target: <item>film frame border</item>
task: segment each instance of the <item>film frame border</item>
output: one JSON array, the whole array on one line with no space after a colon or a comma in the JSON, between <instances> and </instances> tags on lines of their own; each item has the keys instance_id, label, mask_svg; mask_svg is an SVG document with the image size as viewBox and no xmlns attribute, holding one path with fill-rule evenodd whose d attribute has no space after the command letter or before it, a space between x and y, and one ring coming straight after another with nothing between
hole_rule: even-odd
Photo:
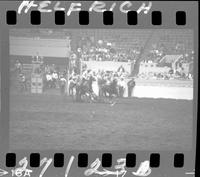
<instances>
[{"instance_id":1,"label":"film frame border","mask_svg":"<svg viewBox=\"0 0 200 177\"><path fill-rule=\"evenodd\" d=\"M10 10L9 9L6 13L6 19L7 25L15 25L17 24L17 20L19 16L16 11ZM41 25L41 12L37 10L32 10L30 13L30 24L33 25ZM79 25L89 25L90 17L91 12L85 11L83 10L79 12ZM151 21L152 25L162 25L162 12L160 11L152 11L151 14ZM66 13L63 11L55 11L54 13L55 25L65 25L65 19ZM130 25L137 25L138 21L138 15L137 11L128 11L127 14L127 24ZM176 26L177 25L179 25L184 26L186 23L186 12L184 11L177 11L175 15ZM104 11L103 14L103 25L113 25L114 21L113 16L113 12L111 11Z\"/></svg>"}]
</instances>

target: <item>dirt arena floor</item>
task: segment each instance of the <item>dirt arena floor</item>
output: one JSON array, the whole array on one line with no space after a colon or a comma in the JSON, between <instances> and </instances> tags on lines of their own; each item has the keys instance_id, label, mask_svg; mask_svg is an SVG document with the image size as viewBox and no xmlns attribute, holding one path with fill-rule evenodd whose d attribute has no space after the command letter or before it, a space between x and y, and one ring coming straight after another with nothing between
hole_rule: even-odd
<instances>
[{"instance_id":1,"label":"dirt arena floor","mask_svg":"<svg viewBox=\"0 0 200 177\"><path fill-rule=\"evenodd\" d=\"M193 119L192 112L192 101L163 99L150 99L128 98L124 98L116 100L116 104L113 106L104 103L80 103L74 102L71 98L67 97L63 98L58 95L10 95L10 148L15 150L22 149L34 149L43 150L47 149L62 150L189 150L192 146Z\"/></svg>"}]
</instances>

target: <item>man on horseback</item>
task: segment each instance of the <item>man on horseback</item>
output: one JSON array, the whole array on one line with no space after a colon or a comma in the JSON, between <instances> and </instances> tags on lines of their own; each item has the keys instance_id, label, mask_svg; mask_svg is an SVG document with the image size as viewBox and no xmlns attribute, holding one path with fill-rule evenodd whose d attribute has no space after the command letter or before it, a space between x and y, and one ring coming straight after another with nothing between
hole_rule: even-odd
<instances>
[{"instance_id":1,"label":"man on horseback","mask_svg":"<svg viewBox=\"0 0 200 177\"><path fill-rule=\"evenodd\" d=\"M84 76L79 76L76 84L76 101L84 101L82 100L83 98L88 99L89 97L89 101L94 101L96 98L96 96L94 92L93 91L92 85L95 80L95 78L91 75L82 75Z\"/></svg>"},{"instance_id":2,"label":"man on horseback","mask_svg":"<svg viewBox=\"0 0 200 177\"><path fill-rule=\"evenodd\" d=\"M110 74L110 75L106 77L106 81L107 81L102 87L103 97L104 95L107 99L108 97L111 102L112 102L113 95L114 96L118 96L118 92L117 87L118 87L117 82L117 78L116 80L115 76Z\"/></svg>"}]
</instances>

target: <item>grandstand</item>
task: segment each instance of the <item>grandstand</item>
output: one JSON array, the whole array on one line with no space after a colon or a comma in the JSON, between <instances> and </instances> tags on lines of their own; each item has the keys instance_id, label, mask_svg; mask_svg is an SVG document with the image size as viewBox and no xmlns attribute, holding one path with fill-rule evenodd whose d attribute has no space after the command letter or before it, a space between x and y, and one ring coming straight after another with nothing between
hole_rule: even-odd
<instances>
[{"instance_id":1,"label":"grandstand","mask_svg":"<svg viewBox=\"0 0 200 177\"><path fill-rule=\"evenodd\" d=\"M10 32L10 59L13 60L19 59L23 63L23 67L26 73L31 70L31 64L32 56L37 55L38 52L43 57L45 64L53 64L57 65L63 69L67 68L70 59L70 55L73 53L77 54L77 48L88 48L97 47L99 41L106 44L110 44L109 49L112 48L117 53L122 53L126 61L134 62L135 66L132 71L133 76L138 74L141 61L147 61L151 60L151 62L159 63L167 56L179 55L182 56L181 61L190 64L193 60L193 31L185 29L159 29L157 30L147 29L97 29L25 29L12 29ZM129 51L135 51L134 55ZM92 56L96 56L95 52ZM116 55L116 59L120 55ZM78 55L78 59L82 58ZM99 47L105 47L104 45Z\"/></svg>"},{"instance_id":2,"label":"grandstand","mask_svg":"<svg viewBox=\"0 0 200 177\"><path fill-rule=\"evenodd\" d=\"M115 30L111 29L83 29L85 30L77 29L65 29L61 30L43 29L22 29L18 30L14 29L10 31L10 36L18 37L36 38L38 37L42 39L61 39L69 37L71 38L71 46L74 51L78 47L78 42L83 38L89 38L93 40L93 42L97 42L99 40L106 41L113 44L114 49L135 49L133 48L139 49L144 46L150 34L152 39L152 44L157 46L157 48L164 46L166 50L167 54L178 54L179 50L174 51L177 45L184 46L185 52L189 52L189 51L193 50L193 34L192 30L182 30L175 29L171 30L161 29L157 30L139 29L119 29ZM148 48L151 50L153 46L152 45Z\"/></svg>"}]
</instances>

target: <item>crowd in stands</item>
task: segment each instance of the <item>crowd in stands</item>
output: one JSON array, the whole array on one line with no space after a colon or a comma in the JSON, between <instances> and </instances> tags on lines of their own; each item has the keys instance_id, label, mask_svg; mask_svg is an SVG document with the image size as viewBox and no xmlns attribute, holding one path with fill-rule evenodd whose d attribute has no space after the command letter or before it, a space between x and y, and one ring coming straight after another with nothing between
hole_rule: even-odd
<instances>
[{"instance_id":1,"label":"crowd in stands","mask_svg":"<svg viewBox=\"0 0 200 177\"><path fill-rule=\"evenodd\" d=\"M157 44L152 45L152 49L150 50L149 51L148 56L147 54L146 62L150 61L152 62L159 63L162 58L166 55L181 55L181 59L177 62L180 63L188 63L193 61L194 57L194 52L193 50L189 50L185 48L184 44L182 44L182 45L178 43L172 46L170 46L170 48L163 43L159 43L156 45Z\"/></svg>"},{"instance_id":2,"label":"crowd in stands","mask_svg":"<svg viewBox=\"0 0 200 177\"><path fill-rule=\"evenodd\" d=\"M74 52L76 56L74 57L80 58L85 61L109 61L132 62L137 60L139 55L140 55L142 47L142 45L137 45L139 46L126 49L128 48L121 48L117 47L115 43L110 41L102 40L101 39L96 41L92 40L88 37L83 37L79 42L78 46L77 51ZM188 47L183 43L174 43L170 45L168 43L168 45L163 42L159 42L156 44L152 44L152 46L150 47L146 57L145 56L144 62L149 62L160 63L161 59L166 55L180 55L182 56L178 63L188 63L193 61L194 53L194 51L186 48Z\"/></svg>"},{"instance_id":3,"label":"crowd in stands","mask_svg":"<svg viewBox=\"0 0 200 177\"><path fill-rule=\"evenodd\" d=\"M115 44L111 42L100 40L93 42L89 39L91 38L82 38L82 39L79 43L77 51L75 52L78 58L79 57L85 61L111 61L124 62L136 60L138 55L140 54L140 50L135 48L136 49L127 49L117 48L114 46Z\"/></svg>"},{"instance_id":4,"label":"crowd in stands","mask_svg":"<svg viewBox=\"0 0 200 177\"><path fill-rule=\"evenodd\" d=\"M187 65L193 64L194 56L194 51L190 49L183 43L175 43L168 45L163 42L159 42L156 44L152 44L148 51L146 57L140 62L145 63L156 63L156 66L161 67L168 67L170 73L149 73L147 77L146 74L142 73L138 77L146 78L169 79L176 79L180 78L185 79L192 79L193 76L192 71L188 73L185 72L184 64L189 64ZM139 56L142 48L135 48L127 49L117 48L114 43L107 41L101 40L101 39L94 42L94 40L91 41L89 37L83 37L79 44L76 54L73 55L74 59L79 58L85 61L108 61L127 62L131 62L135 63ZM176 67L172 69L172 63L166 62L162 60L166 55L180 55L180 57L176 63ZM194 68L189 66L187 67ZM172 73L174 74L169 74Z\"/></svg>"},{"instance_id":5,"label":"crowd in stands","mask_svg":"<svg viewBox=\"0 0 200 177\"><path fill-rule=\"evenodd\" d=\"M174 79L183 80L192 80L193 78L193 74L189 73L185 73L183 68L178 68L174 73L173 69L169 69L168 72L152 73L154 72L144 73L139 73L137 77L141 79L145 79L145 80L149 79L164 80L170 80Z\"/></svg>"}]
</instances>

